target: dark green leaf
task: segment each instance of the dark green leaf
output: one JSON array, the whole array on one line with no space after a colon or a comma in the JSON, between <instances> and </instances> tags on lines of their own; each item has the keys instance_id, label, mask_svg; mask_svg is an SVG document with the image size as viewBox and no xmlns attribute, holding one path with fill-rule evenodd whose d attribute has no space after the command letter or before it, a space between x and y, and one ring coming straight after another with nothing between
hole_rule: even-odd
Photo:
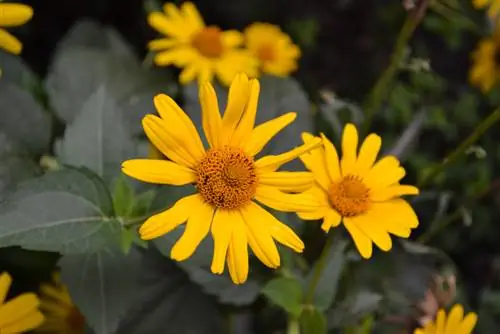
<instances>
[{"instance_id":1,"label":"dark green leaf","mask_svg":"<svg viewBox=\"0 0 500 334\"><path fill-rule=\"evenodd\" d=\"M0 247L17 245L28 249L54 251L63 253L80 252L87 252L101 249L110 243L118 243L119 233L119 224L114 218L112 201L106 188L100 179L89 171L72 169L67 169L48 173L41 177L26 181L0 205Z\"/></svg>"},{"instance_id":2,"label":"dark green leaf","mask_svg":"<svg viewBox=\"0 0 500 334\"><path fill-rule=\"evenodd\" d=\"M2 50L0 50L0 59L1 81L11 83L26 90L30 87L33 82L36 81L35 75L25 62L19 56L13 55Z\"/></svg>"},{"instance_id":3,"label":"dark green leaf","mask_svg":"<svg viewBox=\"0 0 500 334\"><path fill-rule=\"evenodd\" d=\"M31 155L40 155L48 150L50 141L52 124L50 115L46 112L41 107L28 92L13 84L0 80L0 131L4 132L8 137L22 145Z\"/></svg>"},{"instance_id":4,"label":"dark green leaf","mask_svg":"<svg viewBox=\"0 0 500 334\"><path fill-rule=\"evenodd\" d=\"M130 217L130 215L133 211L133 206L135 201L135 197L134 190L131 186L128 180L129 180L125 175L121 174L120 176L116 178L114 184L113 189L112 196L114 207L115 212L117 216L126 217Z\"/></svg>"},{"instance_id":5,"label":"dark green leaf","mask_svg":"<svg viewBox=\"0 0 500 334\"><path fill-rule=\"evenodd\" d=\"M292 278L280 277L271 280L264 286L261 292L264 295L275 304L281 307L289 313L297 317L299 316L302 310L302 300L303 296L302 285L296 280Z\"/></svg>"},{"instance_id":6,"label":"dark green leaf","mask_svg":"<svg viewBox=\"0 0 500 334\"><path fill-rule=\"evenodd\" d=\"M132 305L133 299L133 292L137 287L137 282L141 267L139 252L132 251L125 255L116 247L108 247L107 249L94 253L64 255L59 262L62 281L68 286L72 299L97 334L103 334L112 333L117 329L119 322Z\"/></svg>"},{"instance_id":7,"label":"dark green leaf","mask_svg":"<svg viewBox=\"0 0 500 334\"><path fill-rule=\"evenodd\" d=\"M304 308L300 316L299 322L300 320L301 333L314 334L327 334L327 326L326 319L323 313L318 310L314 308Z\"/></svg>"},{"instance_id":8,"label":"dark green leaf","mask_svg":"<svg viewBox=\"0 0 500 334\"><path fill-rule=\"evenodd\" d=\"M198 286L191 283L186 275L171 261L162 256L156 250L152 249L148 251L141 251L143 255L141 262L142 266L139 271L141 276L136 288L128 290L135 297L134 306L120 324L117 334L156 333L214 334L223 332L221 315L218 310L215 302L209 297L201 292Z\"/></svg>"},{"instance_id":9,"label":"dark green leaf","mask_svg":"<svg viewBox=\"0 0 500 334\"><path fill-rule=\"evenodd\" d=\"M147 248L149 246L148 245L147 241L141 239L136 229L132 227L130 228L123 227L121 233L121 250L122 250L124 254L128 254L132 248L134 244L138 246L143 248Z\"/></svg>"},{"instance_id":10,"label":"dark green leaf","mask_svg":"<svg viewBox=\"0 0 500 334\"><path fill-rule=\"evenodd\" d=\"M121 174L120 165L123 161L134 156L133 141L122 119L123 115L113 98L109 95L105 88L101 88L91 95L74 121L67 128L63 139L58 144L58 155L62 162L70 165L87 167L109 182L117 175Z\"/></svg>"}]
</instances>

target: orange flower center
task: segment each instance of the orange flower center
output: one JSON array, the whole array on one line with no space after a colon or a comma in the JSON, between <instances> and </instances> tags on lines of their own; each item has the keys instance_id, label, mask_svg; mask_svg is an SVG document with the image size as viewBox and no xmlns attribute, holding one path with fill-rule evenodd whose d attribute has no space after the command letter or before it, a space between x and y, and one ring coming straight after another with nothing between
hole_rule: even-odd
<instances>
[{"instance_id":1,"label":"orange flower center","mask_svg":"<svg viewBox=\"0 0 500 334\"><path fill-rule=\"evenodd\" d=\"M213 148L209 150L201 161L197 168L197 175L196 186L198 191L205 201L216 208L225 209L237 209L250 201L255 195L258 182L253 158L249 157L240 149L227 146L221 149Z\"/></svg>"},{"instance_id":2,"label":"orange flower center","mask_svg":"<svg viewBox=\"0 0 500 334\"><path fill-rule=\"evenodd\" d=\"M370 207L371 202L370 197L370 190L363 182L362 178L354 175L347 175L342 180L331 185L328 193L331 204L342 217L353 217L367 212Z\"/></svg>"},{"instance_id":3,"label":"orange flower center","mask_svg":"<svg viewBox=\"0 0 500 334\"><path fill-rule=\"evenodd\" d=\"M200 54L208 58L217 58L221 56L223 52L222 34L220 29L217 27L206 27L199 32L193 37L192 42L192 46L198 50Z\"/></svg>"},{"instance_id":4,"label":"orange flower center","mask_svg":"<svg viewBox=\"0 0 500 334\"><path fill-rule=\"evenodd\" d=\"M77 307L73 306L69 312L66 319L68 327L72 330L72 333L84 333L84 332L86 321L84 317L78 309Z\"/></svg>"},{"instance_id":5,"label":"orange flower center","mask_svg":"<svg viewBox=\"0 0 500 334\"><path fill-rule=\"evenodd\" d=\"M275 51L273 46L268 44L264 44L266 45L263 45L258 49L257 54L258 58L263 62L267 62L272 61L275 59Z\"/></svg>"}]
</instances>

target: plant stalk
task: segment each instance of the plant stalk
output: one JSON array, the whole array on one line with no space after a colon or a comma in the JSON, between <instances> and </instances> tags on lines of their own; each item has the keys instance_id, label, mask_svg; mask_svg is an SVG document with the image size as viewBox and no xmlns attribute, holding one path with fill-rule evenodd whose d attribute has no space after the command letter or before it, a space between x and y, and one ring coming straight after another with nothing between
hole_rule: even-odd
<instances>
[{"instance_id":1,"label":"plant stalk","mask_svg":"<svg viewBox=\"0 0 500 334\"><path fill-rule=\"evenodd\" d=\"M327 236L327 240L321 254L315 267L311 281L307 291L307 293L304 301L306 305L312 305L313 303L315 291L316 289L322 274L328 262L328 258L331 248L333 244L334 237L334 233L329 233Z\"/></svg>"}]
</instances>

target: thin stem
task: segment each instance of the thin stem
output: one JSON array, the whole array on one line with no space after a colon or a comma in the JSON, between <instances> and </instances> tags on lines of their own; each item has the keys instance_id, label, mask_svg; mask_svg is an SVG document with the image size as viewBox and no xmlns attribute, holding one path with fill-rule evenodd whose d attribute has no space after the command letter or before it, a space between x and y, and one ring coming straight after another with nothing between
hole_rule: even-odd
<instances>
[{"instance_id":1,"label":"thin stem","mask_svg":"<svg viewBox=\"0 0 500 334\"><path fill-rule=\"evenodd\" d=\"M452 164L465 153L466 150L472 145L491 127L500 120L500 108L497 108L475 128L473 132L451 153L439 164L433 167L421 180L418 185L419 188L423 188L432 180L442 172L444 171L446 167Z\"/></svg>"},{"instance_id":2,"label":"thin stem","mask_svg":"<svg viewBox=\"0 0 500 334\"><path fill-rule=\"evenodd\" d=\"M315 291L321 277L322 273L326 266L328 262L329 253L333 243L335 233L329 233L327 237L326 243L318 260L317 264L314 269L313 275L309 286L307 292L305 299L305 305L312 305L313 303Z\"/></svg>"},{"instance_id":3,"label":"thin stem","mask_svg":"<svg viewBox=\"0 0 500 334\"><path fill-rule=\"evenodd\" d=\"M407 44L419 22L413 15L408 15L398 36L393 53L392 52L390 63L389 65L378 79L371 91L367 101L364 106L364 109L366 117L364 124L364 128L365 134L369 129L374 116L387 96L387 92L404 58Z\"/></svg>"},{"instance_id":4,"label":"thin stem","mask_svg":"<svg viewBox=\"0 0 500 334\"><path fill-rule=\"evenodd\" d=\"M300 334L300 327L299 322L294 316L290 316L288 320L287 334Z\"/></svg>"}]
</instances>

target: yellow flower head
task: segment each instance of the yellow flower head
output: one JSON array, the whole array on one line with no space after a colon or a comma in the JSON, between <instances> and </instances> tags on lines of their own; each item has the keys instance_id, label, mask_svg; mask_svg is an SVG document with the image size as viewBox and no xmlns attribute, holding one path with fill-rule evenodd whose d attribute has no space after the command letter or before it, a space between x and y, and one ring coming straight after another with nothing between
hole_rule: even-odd
<instances>
[{"instance_id":1,"label":"yellow flower head","mask_svg":"<svg viewBox=\"0 0 500 334\"><path fill-rule=\"evenodd\" d=\"M164 8L164 13L154 12L148 16L149 25L166 37L149 42L149 48L154 51L161 51L155 57L155 63L160 66L174 65L183 68L179 78L182 84L189 83L197 77L200 83L206 81L212 81L214 73L224 85L228 85L237 73L241 71L253 77L257 76L257 70L258 62L247 50L237 49L243 42L243 37L241 33L233 30L224 31L214 26L206 26L202 18L192 2L184 2L179 9L172 3L165 3Z\"/></svg>"},{"instance_id":2,"label":"yellow flower head","mask_svg":"<svg viewBox=\"0 0 500 334\"><path fill-rule=\"evenodd\" d=\"M488 8L487 12L489 17L493 18L497 17L500 11L500 0L473 0L472 2L474 7L477 9L483 9Z\"/></svg>"},{"instance_id":3,"label":"yellow flower head","mask_svg":"<svg viewBox=\"0 0 500 334\"><path fill-rule=\"evenodd\" d=\"M288 35L282 32L280 27L266 23L254 23L245 29L244 34L246 47L259 59L261 66L261 70L265 73L271 74L277 76L286 76L297 69L297 61L300 56L300 49L293 43Z\"/></svg>"},{"instance_id":4,"label":"yellow flower head","mask_svg":"<svg viewBox=\"0 0 500 334\"><path fill-rule=\"evenodd\" d=\"M54 276L52 284L42 284L40 288L41 304L40 308L45 316L46 320L42 326L35 331L40 333L65 334L83 334L85 329L85 319L78 309L73 303L69 294L67 287L60 281L59 275L57 272Z\"/></svg>"},{"instance_id":5,"label":"yellow flower head","mask_svg":"<svg viewBox=\"0 0 500 334\"><path fill-rule=\"evenodd\" d=\"M187 221L184 233L171 250L171 258L180 261L188 259L210 231L214 240L214 252L211 271L220 275L224 270L226 259L231 277L235 283L240 284L246 281L249 268L248 261L248 245L262 262L273 269L280 265L280 257L274 240L300 253L305 246L295 233L259 205L255 201L277 210L288 212L316 210L318 203L309 195L289 193L303 191L312 185L313 177L311 173L277 171L279 167L322 143L319 138L283 154L253 159L275 135L295 119L296 114L291 112L254 127L260 88L258 80L249 80L245 74L238 74L230 87L226 110L221 118L215 92L211 84L206 81L200 88L200 101L202 109L202 125L209 146L206 150L193 123L180 107L167 95L156 95L154 102L160 116L148 115L143 119L143 126L150 141L170 160L127 160L122 164L123 173L145 182L175 185L195 184L197 192L178 201L169 209L146 220L139 230L142 240L154 239L171 231Z\"/></svg>"},{"instance_id":6,"label":"yellow flower head","mask_svg":"<svg viewBox=\"0 0 500 334\"><path fill-rule=\"evenodd\" d=\"M457 304L451 310L447 318L444 309L439 310L435 323L434 321L428 322L424 327L415 330L413 334L471 334L477 322L477 315L472 312L468 314L464 317L464 310L462 306Z\"/></svg>"},{"instance_id":7,"label":"yellow flower head","mask_svg":"<svg viewBox=\"0 0 500 334\"><path fill-rule=\"evenodd\" d=\"M470 82L480 88L483 92L487 92L493 88L497 83L500 76L500 27L496 29L496 30L493 36L489 38L486 38L480 41L476 49L472 54L473 63L469 75Z\"/></svg>"},{"instance_id":8,"label":"yellow flower head","mask_svg":"<svg viewBox=\"0 0 500 334\"><path fill-rule=\"evenodd\" d=\"M38 309L40 302L37 296L32 293L24 293L6 302L8 291L12 282L12 277L7 273L5 272L0 275L0 333L5 334L16 334L31 330L41 325L44 321L44 317Z\"/></svg>"},{"instance_id":9,"label":"yellow flower head","mask_svg":"<svg viewBox=\"0 0 500 334\"><path fill-rule=\"evenodd\" d=\"M381 138L375 134L370 134L362 144L358 155L358 134L354 125L348 123L344 129L342 141L342 156L339 160L336 148L327 138L323 136L323 142L324 146L304 154L300 158L308 169L315 175L316 185L306 191L321 201L321 207L313 212L299 212L300 218L308 220L323 219L322 228L327 233L331 227L336 227L342 222L353 239L362 257L370 258L372 254L372 242L382 250L387 251L392 248L390 233L403 238L408 238L412 229L418 227L418 219L411 206L404 200L398 197L405 195L418 195L418 188L407 185L400 185L399 181L405 176L405 170L394 156L387 156L375 162L381 146ZM302 138L306 144L316 139L312 135L305 133Z\"/></svg>"},{"instance_id":10,"label":"yellow flower head","mask_svg":"<svg viewBox=\"0 0 500 334\"><path fill-rule=\"evenodd\" d=\"M32 8L26 5L21 4L5 3L0 3L0 27L12 27L19 26L24 24L30 20L33 14ZM8 52L12 53L17 55L21 53L22 45L20 41L4 29L0 29L0 47Z\"/></svg>"}]
</instances>

